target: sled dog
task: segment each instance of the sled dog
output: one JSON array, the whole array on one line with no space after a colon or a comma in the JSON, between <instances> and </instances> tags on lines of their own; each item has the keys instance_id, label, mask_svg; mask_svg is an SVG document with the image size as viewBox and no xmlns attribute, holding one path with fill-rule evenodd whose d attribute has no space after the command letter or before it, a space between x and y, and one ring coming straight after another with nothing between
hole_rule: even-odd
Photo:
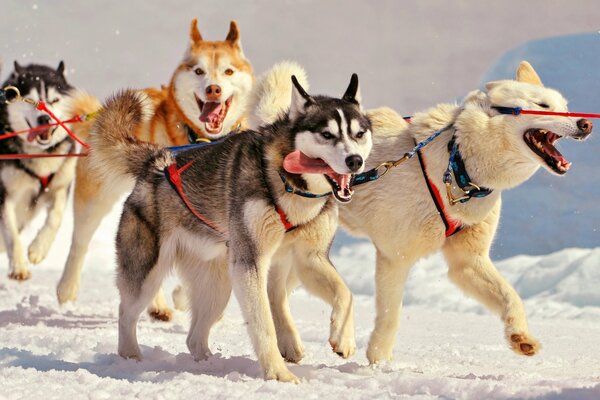
<instances>
[{"instance_id":1,"label":"sled dog","mask_svg":"<svg viewBox=\"0 0 600 400\"><path fill-rule=\"evenodd\" d=\"M425 147L414 157L389 172L385 177L356 189L353 202L340 209L340 223L352 233L368 236L376 248L376 311L375 326L368 345L367 358L371 364L391 359L400 316L404 284L410 269L416 261L441 249L449 266L449 277L458 287L500 316L504 324L504 335L511 349L520 355L533 356L540 348L538 341L530 335L522 300L514 289L498 272L490 259L489 251L500 217L501 193L524 182L541 167L557 175L564 175L572 164L553 146L561 138L585 139L593 130L590 120L544 115L506 115L501 107L520 107L524 109L567 112L567 102L560 93L543 85L537 73L529 63L521 62L516 73L516 79L489 82L484 89L470 92L461 104L442 104L414 115L410 124L392 110L384 108L367 112L373 127L373 149L366 168L373 168L386 161L398 159L436 131L444 130L442 134ZM273 103L273 99L262 100L263 108L257 108L260 122L272 120L279 110L263 106ZM282 314L273 318L281 323L284 330L289 315Z\"/></svg>"},{"instance_id":2,"label":"sled dog","mask_svg":"<svg viewBox=\"0 0 600 400\"><path fill-rule=\"evenodd\" d=\"M153 116L137 126L132 133L137 139L158 144L162 146L181 145L198 140L216 140L233 131L241 129L245 124L246 103L254 81L251 65L242 52L240 33L236 21L231 21L229 32L224 41L204 41L194 18L190 28L190 44L181 62L175 71L169 85L160 89L146 89L142 92L151 100L147 103ZM122 194L132 189L131 179L119 179L118 174L98 174L87 159L81 159L77 165L74 199L74 228L69 255L57 289L59 303L76 300L79 289L81 271L91 238L102 220ZM148 312L155 318L168 321L171 317L171 311L167 306L160 290ZM94 131L94 123L88 123L77 132L82 138Z\"/></svg>"},{"instance_id":3,"label":"sled dog","mask_svg":"<svg viewBox=\"0 0 600 400\"><path fill-rule=\"evenodd\" d=\"M137 320L156 292L165 275L175 265L188 295L192 318L187 344L192 355L197 359L209 357L208 338L211 327L221 316L233 289L242 309L253 345L266 379L298 382L283 360L298 361L303 355L298 333L291 323L276 334L271 309L280 309L275 315L287 314L285 276L290 265L295 265L298 277L308 289L332 305L330 343L334 351L344 357L350 356L355 350L351 293L330 262L327 255L337 224L337 202L350 202L353 193L350 187L351 175L362 171L371 147L370 125L359 104L358 79L354 74L342 99L308 95L294 77L292 108L272 124L226 138L223 142L176 153L139 140L129 134L152 115L151 98L140 92L124 92L110 99L98 119L90 142L95 149L90 159L92 167L109 177L121 172L136 178L135 187L125 203L116 240L118 264L117 284L120 293L118 353L124 357L141 358L136 336Z\"/></svg>"},{"instance_id":4,"label":"sled dog","mask_svg":"<svg viewBox=\"0 0 600 400\"><path fill-rule=\"evenodd\" d=\"M75 158L55 157L57 158L31 158L0 161L0 228L4 245L9 259L9 277L16 280L27 280L31 275L27 264L37 264L44 260L54 240L61 222L67 200L69 188L75 172ZM55 122L46 113L39 111L31 104L9 98L9 103L0 103L0 134L30 130L30 132L0 140L0 154L50 155L76 152L74 141L61 126L47 126ZM65 64L61 61L56 69L47 66L33 64L22 67L18 62L14 62L14 71L1 87L11 86L17 88L22 96L35 101L44 101L50 110L60 119L66 119L66 105L73 96L74 89L67 81L64 74ZM47 210L46 221L26 252L19 234L41 210Z\"/></svg>"}]
</instances>

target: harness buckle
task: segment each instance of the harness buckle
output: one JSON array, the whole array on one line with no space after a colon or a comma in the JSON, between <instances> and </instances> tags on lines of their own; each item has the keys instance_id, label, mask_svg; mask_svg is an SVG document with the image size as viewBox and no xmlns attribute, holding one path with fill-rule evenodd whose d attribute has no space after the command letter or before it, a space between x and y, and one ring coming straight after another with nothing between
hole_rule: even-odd
<instances>
[{"instance_id":1,"label":"harness buckle","mask_svg":"<svg viewBox=\"0 0 600 400\"><path fill-rule=\"evenodd\" d=\"M463 192L463 196L457 198L452 194L452 190L451 183L447 181L445 183L447 194L447 196L450 206L454 206L455 204L469 200L472 197L469 195L469 191L460 190Z\"/></svg>"}]
</instances>

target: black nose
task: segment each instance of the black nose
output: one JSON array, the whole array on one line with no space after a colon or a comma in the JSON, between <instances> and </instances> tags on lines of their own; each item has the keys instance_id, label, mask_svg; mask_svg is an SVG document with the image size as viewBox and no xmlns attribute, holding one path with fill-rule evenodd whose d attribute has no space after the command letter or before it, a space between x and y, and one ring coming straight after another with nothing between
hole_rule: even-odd
<instances>
[{"instance_id":1,"label":"black nose","mask_svg":"<svg viewBox=\"0 0 600 400\"><path fill-rule=\"evenodd\" d=\"M51 124L50 123L51 120L50 120L49 116L45 115L42 115L37 118L37 120L38 126L43 125Z\"/></svg>"},{"instance_id":2,"label":"black nose","mask_svg":"<svg viewBox=\"0 0 600 400\"><path fill-rule=\"evenodd\" d=\"M586 119L581 119L577 121L577 126L584 137L588 135L592 132L593 127L593 123L590 120Z\"/></svg>"},{"instance_id":3,"label":"black nose","mask_svg":"<svg viewBox=\"0 0 600 400\"><path fill-rule=\"evenodd\" d=\"M351 155L346 158L345 161L346 164L351 171L354 172L358 171L362 166L363 164L363 160L361 156L359 155Z\"/></svg>"}]
</instances>

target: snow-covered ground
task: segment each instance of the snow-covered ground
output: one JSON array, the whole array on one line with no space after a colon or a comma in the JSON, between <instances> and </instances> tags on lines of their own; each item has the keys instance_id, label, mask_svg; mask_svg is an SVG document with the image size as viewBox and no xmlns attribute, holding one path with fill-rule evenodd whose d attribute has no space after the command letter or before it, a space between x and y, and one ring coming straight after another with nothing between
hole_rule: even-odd
<instances>
[{"instance_id":1,"label":"snow-covered ground","mask_svg":"<svg viewBox=\"0 0 600 400\"><path fill-rule=\"evenodd\" d=\"M532 332L544 344L540 354L528 359L513 354L504 342L501 322L449 283L442 257L434 256L415 265L407 285L403 315L393 361L375 368L368 367L365 352L374 317L373 293L374 251L371 245L339 236L332 259L355 294L357 355L344 361L328 349L329 308L300 289L292 297L292 311L306 347L306 358L291 370L303 380L299 386L262 381L238 306L234 300L211 336L212 358L195 363L184 346L189 316L177 312L173 323L155 323L143 315L138 334L144 357L139 363L116 356L118 295L114 283L114 234L119 210L115 210L100 228L90 247L78 303L59 308L54 293L68 249L73 222L69 211L47 261L32 269L33 279L21 284L2 278L9 267L0 253L0 399L225 398L272 399L288 398L329 399L415 398L420 399L600 399L600 249L570 248L542 256L514 256L496 265L524 298ZM5 78L14 60L55 64L65 59L72 83L102 97L121 87L155 86L167 82L184 49L190 18L198 16L203 33L208 39L224 37L229 19L236 18L240 24L244 49L259 73L281 59L295 59L307 67L313 89L332 94L343 88L351 71L359 73L366 107L387 105L407 114L435 103L459 98L486 79L508 78L520 58L530 58L548 84L566 92L578 111L596 112L600 35L592 34L549 42L523 42L544 37L597 31L600 12L596 0L467 1L447 2L441 0L364 2L301 0L237 2L233 0L206 2L188 0L174 3L108 0L100 2L0 0L0 56L4 61L1 77ZM547 253L569 246L597 247L600 228L596 183L597 138L565 147L575 167L562 181L543 172L521 189L507 193L496 254ZM166 286L171 289L177 281L170 279Z\"/></svg>"},{"instance_id":2,"label":"snow-covered ground","mask_svg":"<svg viewBox=\"0 0 600 400\"><path fill-rule=\"evenodd\" d=\"M364 399L379 398L453 399L495 399L518 398L586 400L600 398L600 295L599 249L569 249L543 257L519 256L498 263L498 267L523 296L530 319L531 332L543 343L542 351L532 359L518 356L510 351L504 341L501 322L449 283L443 260L438 255L423 261L414 267L407 285L404 310L393 361L374 368L368 366L365 353L374 314L373 280L374 250L368 243L345 247L333 255L333 260L355 294L357 354L349 360L342 360L330 350L327 341L330 309L326 305L300 289L292 295L292 312L306 347L306 359L290 369L303 380L299 386L263 381L236 301L231 302L222 321L213 330L210 342L214 357L196 364L184 345L189 322L187 313L177 312L172 323L152 322L144 315L137 329L144 358L141 362L121 359L116 353L118 294L114 284L113 236L118 217L116 209L103 224L91 245L94 250L84 271L80 297L77 304L59 308L53 289L60 275L72 222L67 218L48 260L33 269L33 280L24 283L2 280L0 289L0 399L129 398L160 399L183 398L224 398L279 399L283 397L311 399L324 398ZM170 279L166 286L171 289L177 281ZM0 268L6 269L6 262L2 260Z\"/></svg>"}]
</instances>

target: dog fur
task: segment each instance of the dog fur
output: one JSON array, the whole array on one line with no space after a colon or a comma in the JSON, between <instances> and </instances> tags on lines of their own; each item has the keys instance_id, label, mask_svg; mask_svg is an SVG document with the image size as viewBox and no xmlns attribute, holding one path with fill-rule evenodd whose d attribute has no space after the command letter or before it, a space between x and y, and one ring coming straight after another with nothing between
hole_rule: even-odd
<instances>
[{"instance_id":1,"label":"dog fur","mask_svg":"<svg viewBox=\"0 0 600 400\"><path fill-rule=\"evenodd\" d=\"M9 260L9 277L16 280L27 280L31 275L27 264L38 264L44 260L54 240L62 219L67 200L69 190L75 171L76 158L57 157L55 158L37 158L14 160L1 160L0 165L0 229ZM61 61L57 69L35 64L21 66L16 61L14 71L2 87L13 86L19 89L22 96L35 101L44 101L50 110L61 120L73 116L67 112L69 99L73 97L74 88L68 84L64 75L64 63ZM62 127L52 127L0 141L0 154L59 154L76 152L75 142ZM47 114L36 109L33 105L20 101L16 101L9 104L0 104L0 128L3 133L16 132L49 124L53 122ZM26 252L19 234L41 210L48 210L45 222Z\"/></svg>"},{"instance_id":2,"label":"dog fur","mask_svg":"<svg viewBox=\"0 0 600 400\"><path fill-rule=\"evenodd\" d=\"M493 190L491 195L450 206L446 197L442 196L449 217L462 223L465 229L446 239L444 225L429 193L417 157L402 164L376 182L357 188L352 203L340 208L340 224L356 235L367 235L376 247L376 311L375 326L368 345L367 358L372 364L391 359L400 315L404 284L411 267L418 260L441 249L449 266L449 278L466 293L500 316L504 324L504 334L510 348L517 353L528 356L536 354L540 348L538 341L530 335L522 300L514 289L498 272L490 259L489 252L500 217L501 193L524 182L542 166L554 173L563 174L570 164L550 165L526 143L526 132L533 130L543 138L547 138L545 131L581 140L591 133L591 121L563 117L527 115L516 116L499 114L492 106L518 107L567 112L567 102L558 91L544 87L537 73L529 63L523 61L518 68L515 80L489 82L484 91L476 90L467 95L462 105L442 104L415 115L410 124L388 107L368 112L373 128L373 150L368 162L368 169L387 161L397 159L433 133L451 124L454 128L445 132L422 150L428 175L442 193L445 188L442 179L449 160L448 143L454 133L472 182ZM272 112L257 116L260 121L268 122ZM285 316L275 316L277 322Z\"/></svg>"},{"instance_id":3,"label":"dog fur","mask_svg":"<svg viewBox=\"0 0 600 400\"><path fill-rule=\"evenodd\" d=\"M308 95L297 82L289 113L283 114L271 125L229 137L221 143L181 152L176 155L153 144L140 142L130 134L151 115L149 99L141 93L125 92L109 100L95 125L90 141L95 149L90 160L94 168L111 177L118 173L126 173L136 178L135 187L125 204L116 241L118 264L117 284L121 299L119 314L119 352L120 356L140 359L141 355L135 334L138 317L159 287L165 275L175 264L191 306L192 320L187 342L189 350L197 360L209 357L208 337L211 327L221 316L228 301L232 287L241 306L256 353L266 379L297 382L297 378L286 367L284 359L296 362L302 358L303 351L298 334L292 322L285 318L277 323L280 329L276 334L272 315L289 315L286 286L289 265L295 264L296 276L308 289L332 305L330 343L334 351L343 357L349 357L355 350L351 293L329 260L327 253L337 226L337 204L333 196L307 198L286 192L280 173L296 188L318 194L333 192L338 200L347 201L348 192L343 190L352 173L361 172L371 147L370 124L359 106L358 80L355 76L342 99ZM201 221L191 212L165 177L164 169L173 164L185 170L182 186L193 208L200 211L218 230ZM327 167L329 178L322 174L288 172L289 156L301 152L313 161ZM296 228L287 232L277 207ZM362 163L354 162L358 156Z\"/></svg>"},{"instance_id":4,"label":"dog fur","mask_svg":"<svg viewBox=\"0 0 600 400\"><path fill-rule=\"evenodd\" d=\"M143 89L151 116L142 124L136 126L133 134L137 139L165 146L187 144L191 135L201 139L214 140L244 126L247 101L254 81L252 69L242 50L240 32L235 21L231 22L229 32L224 41L204 41L194 18L190 28L190 43L182 61L176 69L169 85L160 89ZM121 196L132 189L132 180L127 178L118 178L119 174L105 175L98 173L87 159L82 159L77 165L74 199L74 228L69 255L57 289L58 302L62 304L76 299L79 289L81 271L91 238L102 220ZM215 102L221 104L221 116L225 109L225 118L221 121L219 130L211 129L211 123L199 120L202 115L201 105ZM167 306L161 289L149 309L150 314L156 319L167 320L171 319L171 311ZM82 137L87 137L94 126L92 122L82 126L76 133ZM89 100L89 96L84 96L72 105L75 110Z\"/></svg>"}]
</instances>

